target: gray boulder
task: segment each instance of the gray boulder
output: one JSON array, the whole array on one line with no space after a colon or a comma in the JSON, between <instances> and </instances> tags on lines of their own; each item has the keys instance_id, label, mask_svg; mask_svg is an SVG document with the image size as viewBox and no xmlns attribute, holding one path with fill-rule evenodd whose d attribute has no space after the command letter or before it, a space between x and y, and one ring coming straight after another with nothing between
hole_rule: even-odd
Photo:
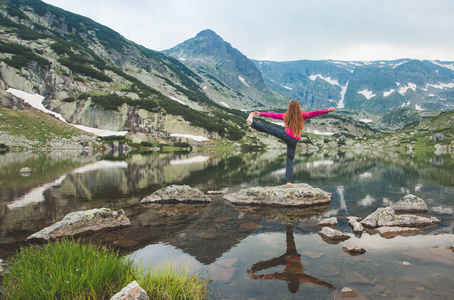
<instances>
[{"instance_id":1,"label":"gray boulder","mask_svg":"<svg viewBox=\"0 0 454 300\"><path fill-rule=\"evenodd\" d=\"M336 217L332 217L330 218L324 219L317 223L319 224L316 225L321 226L336 227L338 225L338 221Z\"/></svg>"},{"instance_id":2,"label":"gray boulder","mask_svg":"<svg viewBox=\"0 0 454 300\"><path fill-rule=\"evenodd\" d=\"M410 194L408 194L401 198L398 202L394 203L393 203L391 207L396 211L410 211L425 212L429 211L427 205L424 200L414 195Z\"/></svg>"},{"instance_id":3,"label":"gray boulder","mask_svg":"<svg viewBox=\"0 0 454 300\"><path fill-rule=\"evenodd\" d=\"M295 184L290 187L285 186L287 185L271 187L254 187L241 190L238 192L224 195L224 199L236 204L248 205L253 204L281 206L297 206L301 207L326 204L331 201L331 194L318 188L314 188L307 184Z\"/></svg>"},{"instance_id":4,"label":"gray boulder","mask_svg":"<svg viewBox=\"0 0 454 300\"><path fill-rule=\"evenodd\" d=\"M73 212L68 214L60 221L50 226L45 228L40 231L29 236L27 239L42 239L47 240L64 236L70 236L90 231L96 231L107 228L112 228L130 225L130 221L126 216L122 209L116 212L106 208L101 208L99 209L95 209L84 211Z\"/></svg>"},{"instance_id":5,"label":"gray boulder","mask_svg":"<svg viewBox=\"0 0 454 300\"><path fill-rule=\"evenodd\" d=\"M341 241L342 241L346 240L350 238L350 236L339 231L338 230L327 227L324 227L319 233L319 234L325 241L329 242L338 243Z\"/></svg>"},{"instance_id":6,"label":"gray boulder","mask_svg":"<svg viewBox=\"0 0 454 300\"><path fill-rule=\"evenodd\" d=\"M119 292L110 298L110 300L148 300L149 298L145 290L142 289L139 284L135 281L133 281L124 288Z\"/></svg>"},{"instance_id":7,"label":"gray boulder","mask_svg":"<svg viewBox=\"0 0 454 300\"><path fill-rule=\"evenodd\" d=\"M395 210L390 207L386 207L386 208L381 207L376 210L376 211L369 215L360 222L364 227L369 228L373 228L377 227L379 216L385 214L395 214Z\"/></svg>"},{"instance_id":8,"label":"gray boulder","mask_svg":"<svg viewBox=\"0 0 454 300\"><path fill-rule=\"evenodd\" d=\"M144 198L139 202L142 204L153 203L179 201L180 202L211 202L211 199L198 189L191 187L187 185L172 185L156 191L150 195Z\"/></svg>"},{"instance_id":9,"label":"gray boulder","mask_svg":"<svg viewBox=\"0 0 454 300\"><path fill-rule=\"evenodd\" d=\"M349 224L352 228L355 233L360 233L364 231L364 229L363 225L357 220L361 218L353 217L347 217L348 222Z\"/></svg>"},{"instance_id":10,"label":"gray boulder","mask_svg":"<svg viewBox=\"0 0 454 300\"><path fill-rule=\"evenodd\" d=\"M347 253L351 255L357 255L365 253L367 251L363 248L358 246L352 245L343 245L342 250Z\"/></svg>"},{"instance_id":11,"label":"gray boulder","mask_svg":"<svg viewBox=\"0 0 454 300\"><path fill-rule=\"evenodd\" d=\"M394 208L389 207L379 208L374 212L361 221L361 223L364 227L371 228L386 226L416 227L429 226L440 223L438 219L434 217L428 218L415 215L407 214L399 215L395 214Z\"/></svg>"}]
</instances>

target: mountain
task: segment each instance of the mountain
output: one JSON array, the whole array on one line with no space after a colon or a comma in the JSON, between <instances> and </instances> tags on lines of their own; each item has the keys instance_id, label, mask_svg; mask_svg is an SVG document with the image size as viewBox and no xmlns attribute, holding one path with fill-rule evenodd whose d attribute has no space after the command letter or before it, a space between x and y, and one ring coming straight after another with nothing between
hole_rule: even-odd
<instances>
[{"instance_id":1,"label":"mountain","mask_svg":"<svg viewBox=\"0 0 454 300\"><path fill-rule=\"evenodd\" d=\"M401 108L408 108L421 111L426 110L450 110L454 108L454 62L403 59L391 61L378 61L366 62L325 60L317 61L306 60L286 62L254 61L264 78L265 82L268 86L289 96L310 107L323 107L336 106L340 108L368 111L374 113L379 113Z\"/></svg>"},{"instance_id":2,"label":"mountain","mask_svg":"<svg viewBox=\"0 0 454 300\"><path fill-rule=\"evenodd\" d=\"M27 107L22 100L7 92L9 87L32 94L38 94L47 98L43 102L46 108L61 114L65 119L74 124L117 131L122 130L129 131L128 137L137 142L146 140L167 141L174 139L171 134L187 134L198 135L214 139L225 137L232 140L240 139L243 134L245 114L219 106L202 90L206 84L202 78L173 57L146 48L126 39L115 31L88 18L68 12L38 0L1 0L0 5L0 104L6 107L23 109Z\"/></svg>"},{"instance_id":3,"label":"mountain","mask_svg":"<svg viewBox=\"0 0 454 300\"><path fill-rule=\"evenodd\" d=\"M209 84L206 87L206 92L210 94L212 98L227 106L232 106L247 109L254 107L269 106L280 106L284 103L287 104L289 99L282 94L278 93L271 89L265 84L261 73L253 62L223 39L212 30L207 29L199 33L194 37L170 49L163 51L164 54L174 57L182 62L201 77Z\"/></svg>"}]
</instances>

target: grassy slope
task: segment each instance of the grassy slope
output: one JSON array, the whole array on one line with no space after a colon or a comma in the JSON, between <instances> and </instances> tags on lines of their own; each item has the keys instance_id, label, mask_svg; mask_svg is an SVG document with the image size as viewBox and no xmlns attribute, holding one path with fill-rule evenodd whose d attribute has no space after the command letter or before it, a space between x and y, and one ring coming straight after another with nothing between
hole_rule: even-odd
<instances>
[{"instance_id":1,"label":"grassy slope","mask_svg":"<svg viewBox=\"0 0 454 300\"><path fill-rule=\"evenodd\" d=\"M47 142L57 137L70 139L72 136L83 135L90 135L90 134L62 122L38 110L33 109L29 110L16 110L10 109L0 106L0 131L16 136L21 136L21 135L30 140L34 140L42 142Z\"/></svg>"}]
</instances>

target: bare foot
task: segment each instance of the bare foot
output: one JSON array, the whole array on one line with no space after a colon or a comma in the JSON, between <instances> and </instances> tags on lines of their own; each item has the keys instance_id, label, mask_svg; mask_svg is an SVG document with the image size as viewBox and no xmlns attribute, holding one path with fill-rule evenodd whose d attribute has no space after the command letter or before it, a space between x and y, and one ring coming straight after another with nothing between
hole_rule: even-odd
<instances>
[{"instance_id":1,"label":"bare foot","mask_svg":"<svg viewBox=\"0 0 454 300\"><path fill-rule=\"evenodd\" d=\"M247 120L248 123L252 124L253 120L254 114L255 113L251 112L248 117Z\"/></svg>"},{"instance_id":2,"label":"bare foot","mask_svg":"<svg viewBox=\"0 0 454 300\"><path fill-rule=\"evenodd\" d=\"M287 182L287 186L292 186L294 185L290 182Z\"/></svg>"}]
</instances>

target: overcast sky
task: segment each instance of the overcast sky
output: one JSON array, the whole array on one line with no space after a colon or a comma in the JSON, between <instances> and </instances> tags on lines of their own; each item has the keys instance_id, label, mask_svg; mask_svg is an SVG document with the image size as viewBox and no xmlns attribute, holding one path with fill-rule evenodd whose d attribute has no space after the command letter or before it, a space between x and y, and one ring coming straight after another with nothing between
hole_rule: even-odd
<instances>
[{"instance_id":1,"label":"overcast sky","mask_svg":"<svg viewBox=\"0 0 454 300\"><path fill-rule=\"evenodd\" d=\"M401 58L430 59L454 61L454 0L267 0L43 0L47 3L90 18L113 29L132 41L154 50L163 50L171 48L195 35L205 29L211 29L249 58L261 60L286 61L305 59L315 60L326 59L351 60L389 60Z\"/></svg>"}]
</instances>

